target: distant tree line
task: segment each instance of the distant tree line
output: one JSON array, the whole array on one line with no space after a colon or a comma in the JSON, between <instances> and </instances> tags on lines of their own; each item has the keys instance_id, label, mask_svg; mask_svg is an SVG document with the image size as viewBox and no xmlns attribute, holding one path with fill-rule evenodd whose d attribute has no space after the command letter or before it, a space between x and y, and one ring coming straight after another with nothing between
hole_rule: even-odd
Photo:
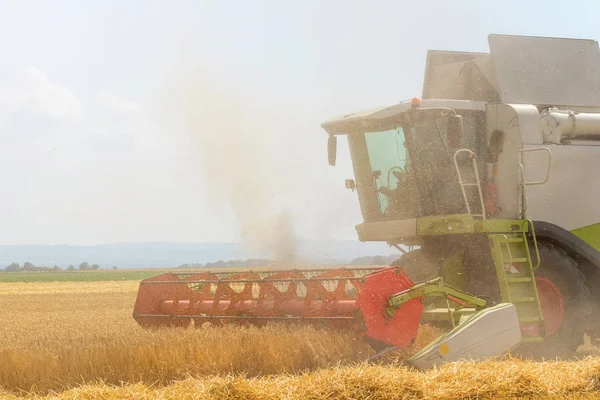
<instances>
[{"instance_id":1,"label":"distant tree line","mask_svg":"<svg viewBox=\"0 0 600 400\"><path fill-rule=\"evenodd\" d=\"M192 268L207 268L230 267L248 267L265 266L265 267L278 265L282 263L269 259L260 259L252 258L254 259L236 260L219 260L214 262L200 263L185 263L178 266L177 268L183 268L187 269Z\"/></svg>"},{"instance_id":2,"label":"distant tree line","mask_svg":"<svg viewBox=\"0 0 600 400\"><path fill-rule=\"evenodd\" d=\"M280 265L280 262L270 259L247 259L243 260L229 260L227 261L221 260L213 262L201 263L185 263L178 266L178 268L183 268L187 269L196 268L208 268L231 267L253 267L262 266L267 267ZM349 263L344 263L351 265L389 265L394 261L398 259L398 255L383 256L378 255L376 256L365 256L352 259Z\"/></svg>"},{"instance_id":3,"label":"distant tree line","mask_svg":"<svg viewBox=\"0 0 600 400\"><path fill-rule=\"evenodd\" d=\"M9 272L58 272L66 270L71 271L79 270L83 271L94 270L98 270L102 268L97 264L93 264L91 265L87 262L83 262L76 268L73 264L69 265L64 269L56 265L52 266L36 266L30 262L25 262L22 266L18 263L12 263L4 268L5 269L0 269L0 271ZM115 265L111 269L118 269Z\"/></svg>"}]
</instances>

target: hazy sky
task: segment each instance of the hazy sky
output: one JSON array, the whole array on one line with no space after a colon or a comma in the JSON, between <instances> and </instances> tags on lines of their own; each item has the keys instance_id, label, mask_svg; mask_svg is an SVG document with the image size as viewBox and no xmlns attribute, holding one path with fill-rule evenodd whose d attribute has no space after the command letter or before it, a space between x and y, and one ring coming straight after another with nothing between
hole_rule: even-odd
<instances>
[{"instance_id":1,"label":"hazy sky","mask_svg":"<svg viewBox=\"0 0 600 400\"><path fill-rule=\"evenodd\" d=\"M244 202L243 211L267 217L273 212L287 211L297 235L310 238L356 239L354 227L361 219L356 194L344 189L344 179L352 175L344 141L340 142L337 168L327 166L326 135L319 124L333 116L420 96L426 49L488 51L487 34L496 33L600 39L600 2L505 1L499 2L463 1L212 1L4 1L0 3L0 183L5 193L0 199L0 244L45 243L90 244L123 241L238 241L242 227L238 202ZM236 201L231 199L233 190L238 190Z\"/></svg>"}]
</instances>

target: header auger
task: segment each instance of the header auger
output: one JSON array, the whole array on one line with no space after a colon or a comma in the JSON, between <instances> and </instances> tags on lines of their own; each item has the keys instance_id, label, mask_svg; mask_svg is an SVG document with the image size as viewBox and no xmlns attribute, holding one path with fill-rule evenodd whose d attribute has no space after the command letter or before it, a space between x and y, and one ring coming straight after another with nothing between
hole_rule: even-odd
<instances>
[{"instance_id":1,"label":"header auger","mask_svg":"<svg viewBox=\"0 0 600 400\"><path fill-rule=\"evenodd\" d=\"M328 135L328 163L335 166L338 135L346 137L351 155L354 178L346 180L346 187L357 193L364 222L355 227L360 241L380 241L396 247L405 245L416 247L386 268L276 271L223 274L165 275L142 281L134 316L141 325L200 325L204 322L258 324L271 320L317 323L356 329L378 350L410 346L423 322L437 326L446 332L410 359L420 369L459 359L483 359L511 352L534 357L572 357L580 350L594 350L584 338L598 336L600 322L595 314L600 298L600 48L594 40L489 35L490 53L428 51L422 96L395 105L348 114L321 124Z\"/></svg>"}]
</instances>

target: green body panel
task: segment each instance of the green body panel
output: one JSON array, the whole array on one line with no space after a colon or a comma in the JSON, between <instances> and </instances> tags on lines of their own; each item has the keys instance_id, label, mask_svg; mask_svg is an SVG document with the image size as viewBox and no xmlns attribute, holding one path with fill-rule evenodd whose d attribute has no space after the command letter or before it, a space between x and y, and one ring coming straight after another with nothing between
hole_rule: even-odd
<instances>
[{"instance_id":1,"label":"green body panel","mask_svg":"<svg viewBox=\"0 0 600 400\"><path fill-rule=\"evenodd\" d=\"M441 276L448 285L461 289L466 287L464 268L464 258L465 254L464 249L458 247L451 249L449 253L444 255L444 263L441 269Z\"/></svg>"},{"instance_id":2,"label":"green body panel","mask_svg":"<svg viewBox=\"0 0 600 400\"><path fill-rule=\"evenodd\" d=\"M474 216L467 214L458 214L454 215L446 215L421 217L417 219L417 236L421 237L454 234L485 233L517 233L521 232L528 233L531 229L531 222L527 220L497 219L489 219L485 220L472 218Z\"/></svg>"},{"instance_id":3,"label":"green body panel","mask_svg":"<svg viewBox=\"0 0 600 400\"><path fill-rule=\"evenodd\" d=\"M572 233L580 238L596 249L600 251L600 223L590 225L573 230L570 232Z\"/></svg>"},{"instance_id":4,"label":"green body panel","mask_svg":"<svg viewBox=\"0 0 600 400\"><path fill-rule=\"evenodd\" d=\"M540 259L533 224L530 220L517 220L477 219L468 214L421 217L417 219L417 236L423 239L437 237L441 239L445 236L484 234L488 237L490 249L497 276L503 303L514 303L524 330L523 341L538 341L542 340L544 322L535 281L534 271L539 265ZM442 280L429 282L416 286L410 291L396 295L390 299L388 313L409 299L421 296L440 299L432 304L435 308L426 311L423 318L429 320L445 320L455 325L456 310L439 308L448 296L454 297L457 292L460 300L466 301L466 305L480 307L479 299L454 287L463 288L464 249L459 245L443 255L444 261L442 276L444 281L452 282L452 286L444 285ZM536 251L530 255L530 243Z\"/></svg>"},{"instance_id":5,"label":"green body panel","mask_svg":"<svg viewBox=\"0 0 600 400\"><path fill-rule=\"evenodd\" d=\"M542 333L543 323L543 317L535 281L534 271L526 233L515 233L511 234L489 234L492 253L503 302L514 304L517 310L519 320L526 331L525 337L539 339Z\"/></svg>"}]
</instances>

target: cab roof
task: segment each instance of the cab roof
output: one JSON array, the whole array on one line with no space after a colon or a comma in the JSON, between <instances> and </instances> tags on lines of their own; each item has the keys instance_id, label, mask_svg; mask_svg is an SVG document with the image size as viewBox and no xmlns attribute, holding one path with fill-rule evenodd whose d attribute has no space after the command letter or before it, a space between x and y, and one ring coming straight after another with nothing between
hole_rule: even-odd
<instances>
[{"instance_id":1,"label":"cab roof","mask_svg":"<svg viewBox=\"0 0 600 400\"><path fill-rule=\"evenodd\" d=\"M324 122L321 126L328 134L346 134L352 131L359 131L368 129L396 116L411 108L411 100L407 100L391 106L368 109L337 117ZM482 101L460 100L449 100L427 99L421 101L420 108L447 107L459 110L485 111L487 103Z\"/></svg>"}]
</instances>

